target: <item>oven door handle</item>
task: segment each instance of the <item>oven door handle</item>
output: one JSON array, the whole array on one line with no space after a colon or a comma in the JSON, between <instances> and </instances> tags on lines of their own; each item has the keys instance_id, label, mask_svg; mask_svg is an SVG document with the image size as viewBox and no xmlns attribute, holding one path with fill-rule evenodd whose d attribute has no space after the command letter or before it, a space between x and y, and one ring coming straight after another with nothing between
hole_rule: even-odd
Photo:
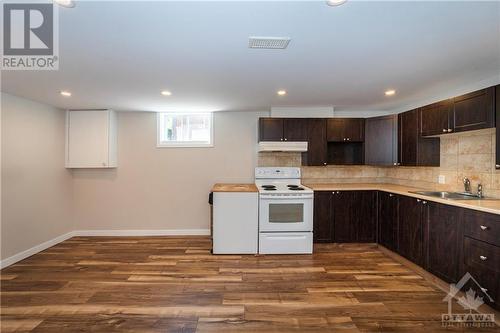
<instances>
[{"instance_id":1,"label":"oven door handle","mask_svg":"<svg viewBox=\"0 0 500 333\"><path fill-rule=\"evenodd\" d=\"M268 239L283 240L283 239L290 240L295 240L304 239L307 237L304 235L266 235L264 236Z\"/></svg>"}]
</instances>

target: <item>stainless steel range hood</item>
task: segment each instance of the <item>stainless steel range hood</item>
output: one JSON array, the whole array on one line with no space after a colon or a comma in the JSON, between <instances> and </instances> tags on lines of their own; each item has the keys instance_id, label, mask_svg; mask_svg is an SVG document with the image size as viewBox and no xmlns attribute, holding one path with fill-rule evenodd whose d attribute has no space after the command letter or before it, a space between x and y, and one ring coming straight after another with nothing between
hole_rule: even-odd
<instances>
[{"instance_id":1,"label":"stainless steel range hood","mask_svg":"<svg viewBox=\"0 0 500 333\"><path fill-rule=\"evenodd\" d=\"M308 142L299 142L277 141L263 141L258 143L258 152L307 152L308 146Z\"/></svg>"}]
</instances>

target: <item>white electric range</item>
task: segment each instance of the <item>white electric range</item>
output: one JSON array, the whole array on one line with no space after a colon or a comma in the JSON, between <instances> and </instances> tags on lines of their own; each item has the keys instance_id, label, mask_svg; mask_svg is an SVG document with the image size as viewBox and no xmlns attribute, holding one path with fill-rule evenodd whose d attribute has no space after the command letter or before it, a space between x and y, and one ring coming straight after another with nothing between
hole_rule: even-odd
<instances>
[{"instance_id":1,"label":"white electric range","mask_svg":"<svg viewBox=\"0 0 500 333\"><path fill-rule=\"evenodd\" d=\"M289 167L256 167L255 172L255 183L259 190L259 254L303 254L312 253L313 245L313 190L301 185L301 168Z\"/></svg>"}]
</instances>

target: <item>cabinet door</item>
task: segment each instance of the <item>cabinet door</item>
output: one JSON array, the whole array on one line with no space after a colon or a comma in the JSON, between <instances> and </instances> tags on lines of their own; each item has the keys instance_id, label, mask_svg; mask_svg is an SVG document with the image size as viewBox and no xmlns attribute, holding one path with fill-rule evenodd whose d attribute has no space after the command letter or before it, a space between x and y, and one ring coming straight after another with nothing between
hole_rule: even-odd
<instances>
[{"instance_id":1,"label":"cabinet door","mask_svg":"<svg viewBox=\"0 0 500 333\"><path fill-rule=\"evenodd\" d=\"M259 118L259 141L283 141L283 118Z\"/></svg>"},{"instance_id":2,"label":"cabinet door","mask_svg":"<svg viewBox=\"0 0 500 333\"><path fill-rule=\"evenodd\" d=\"M488 88L457 97L453 99L453 123L455 132L459 132L494 127L495 115L495 109L494 105L495 101L495 87Z\"/></svg>"},{"instance_id":3,"label":"cabinet door","mask_svg":"<svg viewBox=\"0 0 500 333\"><path fill-rule=\"evenodd\" d=\"M343 132L344 128L344 119L340 118L331 118L327 119L327 141L332 142L343 142L345 137Z\"/></svg>"},{"instance_id":4,"label":"cabinet door","mask_svg":"<svg viewBox=\"0 0 500 333\"><path fill-rule=\"evenodd\" d=\"M109 145L110 139L109 127L111 111L106 111L102 110L96 111L89 111L68 111L67 116L67 155L66 166L70 168L100 168L109 166Z\"/></svg>"},{"instance_id":5,"label":"cabinet door","mask_svg":"<svg viewBox=\"0 0 500 333\"><path fill-rule=\"evenodd\" d=\"M398 161L397 152L397 115L390 115L392 116L375 117L366 119L365 124L365 164L383 166L395 165Z\"/></svg>"},{"instance_id":6,"label":"cabinet door","mask_svg":"<svg viewBox=\"0 0 500 333\"><path fill-rule=\"evenodd\" d=\"M346 141L355 142L364 142L364 134L365 120L361 118L349 118L344 120L343 125L343 135Z\"/></svg>"},{"instance_id":7,"label":"cabinet door","mask_svg":"<svg viewBox=\"0 0 500 333\"><path fill-rule=\"evenodd\" d=\"M397 242L398 220L398 199L397 195L392 194L384 192L379 192L379 206L378 215L379 239L379 243L391 250L397 251Z\"/></svg>"},{"instance_id":8,"label":"cabinet door","mask_svg":"<svg viewBox=\"0 0 500 333\"><path fill-rule=\"evenodd\" d=\"M500 169L500 85L499 85L497 86L496 87L496 169Z\"/></svg>"},{"instance_id":9,"label":"cabinet door","mask_svg":"<svg viewBox=\"0 0 500 333\"><path fill-rule=\"evenodd\" d=\"M314 242L333 242L333 232L332 205L332 192L326 191L319 191L314 193L314 209L313 232Z\"/></svg>"},{"instance_id":10,"label":"cabinet door","mask_svg":"<svg viewBox=\"0 0 500 333\"><path fill-rule=\"evenodd\" d=\"M352 215L353 197L353 192L349 191L336 191L333 195L333 204L332 209L334 224L334 242L356 242L356 234L354 216Z\"/></svg>"},{"instance_id":11,"label":"cabinet door","mask_svg":"<svg viewBox=\"0 0 500 333\"><path fill-rule=\"evenodd\" d=\"M308 118L286 118L282 121L284 121L284 132L283 137L284 141L308 141Z\"/></svg>"},{"instance_id":12,"label":"cabinet door","mask_svg":"<svg viewBox=\"0 0 500 333\"><path fill-rule=\"evenodd\" d=\"M313 119L308 119L308 150L305 156L305 161L303 161L303 165L314 166L321 166L327 164L327 152L326 129L326 119L315 118Z\"/></svg>"},{"instance_id":13,"label":"cabinet door","mask_svg":"<svg viewBox=\"0 0 500 333\"><path fill-rule=\"evenodd\" d=\"M440 102L436 103L423 107L419 111L420 115L420 135L425 136L438 135L450 132L452 131L452 127L449 121L452 109L452 105L451 100L447 100Z\"/></svg>"},{"instance_id":14,"label":"cabinet door","mask_svg":"<svg viewBox=\"0 0 500 333\"><path fill-rule=\"evenodd\" d=\"M352 216L354 216L356 232L356 242L376 242L376 233L377 211L377 193L374 191L355 191L352 193L353 199L351 208L352 212Z\"/></svg>"},{"instance_id":15,"label":"cabinet door","mask_svg":"<svg viewBox=\"0 0 500 333\"><path fill-rule=\"evenodd\" d=\"M399 253L411 261L423 267L423 206L421 200L410 197L401 196L399 199L399 211L402 213L399 215L398 232L398 245Z\"/></svg>"},{"instance_id":16,"label":"cabinet door","mask_svg":"<svg viewBox=\"0 0 500 333\"><path fill-rule=\"evenodd\" d=\"M398 115L399 131L399 154L400 158L399 163L405 166L417 166L417 155L418 133L418 110L413 110L411 111L405 112Z\"/></svg>"},{"instance_id":17,"label":"cabinet door","mask_svg":"<svg viewBox=\"0 0 500 333\"><path fill-rule=\"evenodd\" d=\"M483 297L483 301L496 309L500 309L500 247L479 241L468 237L464 237L463 245L464 249L464 271L470 273L475 280L480 284L478 286L471 278L461 290L466 290L473 289L477 296Z\"/></svg>"},{"instance_id":18,"label":"cabinet door","mask_svg":"<svg viewBox=\"0 0 500 333\"><path fill-rule=\"evenodd\" d=\"M447 282L458 282L458 277L461 254L460 256L460 242L462 238L460 234L461 227L460 208L434 203L429 203L429 216L427 226L427 269L434 274Z\"/></svg>"}]
</instances>

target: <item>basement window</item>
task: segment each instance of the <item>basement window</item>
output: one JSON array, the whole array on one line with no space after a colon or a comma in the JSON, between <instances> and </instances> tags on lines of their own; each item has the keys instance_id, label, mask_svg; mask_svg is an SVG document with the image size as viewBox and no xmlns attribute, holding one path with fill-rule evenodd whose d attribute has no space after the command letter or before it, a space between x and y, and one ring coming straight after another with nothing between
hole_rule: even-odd
<instances>
[{"instance_id":1,"label":"basement window","mask_svg":"<svg viewBox=\"0 0 500 333\"><path fill-rule=\"evenodd\" d=\"M157 145L159 147L213 147L213 113L158 113L157 118L158 122Z\"/></svg>"}]
</instances>

